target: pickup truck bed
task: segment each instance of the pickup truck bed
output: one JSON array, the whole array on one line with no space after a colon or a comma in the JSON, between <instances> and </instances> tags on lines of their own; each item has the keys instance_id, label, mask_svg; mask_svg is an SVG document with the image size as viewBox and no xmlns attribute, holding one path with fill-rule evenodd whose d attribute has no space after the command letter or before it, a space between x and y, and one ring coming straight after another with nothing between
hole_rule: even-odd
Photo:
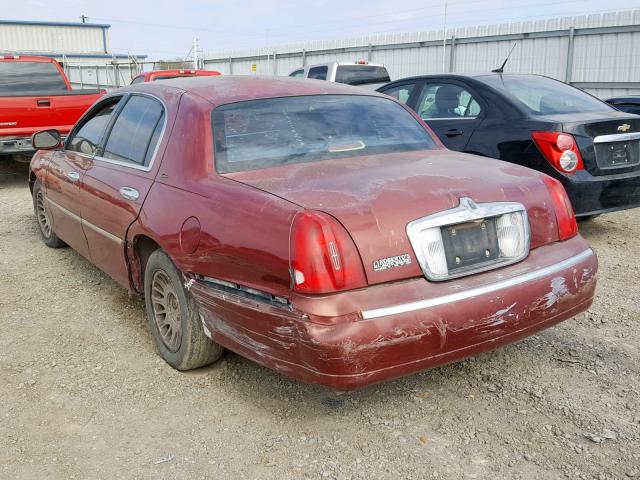
<instances>
[{"instance_id":1,"label":"pickup truck bed","mask_svg":"<svg viewBox=\"0 0 640 480\"><path fill-rule=\"evenodd\" d=\"M44 57L33 57L14 56L10 57L0 57L0 155L20 154L29 155L34 152L30 137L37 131L48 129L58 129L62 135L67 134L79 118L105 92L97 89L72 90L63 70L55 60ZM46 89L39 89L38 84L50 87Z\"/></svg>"}]
</instances>

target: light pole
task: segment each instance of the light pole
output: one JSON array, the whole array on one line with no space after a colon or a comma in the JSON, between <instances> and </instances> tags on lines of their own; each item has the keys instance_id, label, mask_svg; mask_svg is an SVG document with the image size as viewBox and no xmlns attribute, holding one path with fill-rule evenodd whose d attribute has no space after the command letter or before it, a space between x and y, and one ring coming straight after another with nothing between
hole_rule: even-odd
<instances>
[{"instance_id":1,"label":"light pole","mask_svg":"<svg viewBox=\"0 0 640 480\"><path fill-rule=\"evenodd\" d=\"M445 0L444 5L444 10L443 33L443 43L442 66L442 72L445 73L446 71L446 49L447 27L447 0Z\"/></svg>"}]
</instances>

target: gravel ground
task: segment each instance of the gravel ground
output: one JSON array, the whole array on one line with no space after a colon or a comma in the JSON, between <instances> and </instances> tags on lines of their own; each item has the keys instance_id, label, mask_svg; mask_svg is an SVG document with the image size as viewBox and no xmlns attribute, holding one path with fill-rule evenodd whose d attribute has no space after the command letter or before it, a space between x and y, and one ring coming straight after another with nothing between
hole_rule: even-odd
<instances>
[{"instance_id":1,"label":"gravel ground","mask_svg":"<svg viewBox=\"0 0 640 480\"><path fill-rule=\"evenodd\" d=\"M175 372L156 355L145 322L143 301L134 298L71 249L48 250L39 239L26 180L28 167L0 161L0 384L0 479L298 479L498 479L615 479L640 478L640 256L640 210L609 214L579 226L600 256L598 297L590 311L520 343L471 359L344 395L292 381L228 352L213 366L190 373Z\"/></svg>"}]
</instances>

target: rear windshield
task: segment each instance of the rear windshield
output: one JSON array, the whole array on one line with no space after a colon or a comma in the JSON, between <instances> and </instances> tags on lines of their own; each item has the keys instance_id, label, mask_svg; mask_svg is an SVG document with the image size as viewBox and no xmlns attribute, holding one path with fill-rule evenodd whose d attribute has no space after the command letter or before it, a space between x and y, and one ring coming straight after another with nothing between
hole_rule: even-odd
<instances>
[{"instance_id":1,"label":"rear windshield","mask_svg":"<svg viewBox=\"0 0 640 480\"><path fill-rule=\"evenodd\" d=\"M351 85L361 85L373 83L385 83L390 81L389 75L385 67L378 66L358 65L339 65L337 68L335 81L339 83L343 83Z\"/></svg>"},{"instance_id":2,"label":"rear windshield","mask_svg":"<svg viewBox=\"0 0 640 480\"><path fill-rule=\"evenodd\" d=\"M59 71L53 63L43 62L0 61L0 94L22 93L67 90L67 87Z\"/></svg>"},{"instance_id":3,"label":"rear windshield","mask_svg":"<svg viewBox=\"0 0 640 480\"><path fill-rule=\"evenodd\" d=\"M221 173L227 173L271 167L281 165L404 151L431 149L436 147L434 140L420 124L400 105L389 99L366 96L332 95L289 97L247 101L221 106L214 109L212 115L217 170Z\"/></svg>"},{"instance_id":4,"label":"rear windshield","mask_svg":"<svg viewBox=\"0 0 640 480\"><path fill-rule=\"evenodd\" d=\"M477 79L506 94L520 103L533 113L543 115L603 111L609 111L613 109L603 102L576 88L556 80L541 76L497 75L477 76Z\"/></svg>"}]
</instances>

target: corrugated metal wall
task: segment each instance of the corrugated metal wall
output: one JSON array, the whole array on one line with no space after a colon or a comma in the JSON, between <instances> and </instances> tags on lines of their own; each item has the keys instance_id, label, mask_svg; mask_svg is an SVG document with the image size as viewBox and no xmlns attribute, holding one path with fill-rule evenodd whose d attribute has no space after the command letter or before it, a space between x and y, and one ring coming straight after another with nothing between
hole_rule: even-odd
<instances>
[{"instance_id":1,"label":"corrugated metal wall","mask_svg":"<svg viewBox=\"0 0 640 480\"><path fill-rule=\"evenodd\" d=\"M640 93L640 10L626 11L495 25L459 28L447 31L447 48L444 71L463 72L487 72L501 64L515 42L516 45L506 71L542 74L569 82L601 97L617 94ZM368 36L350 39L310 42L276 47L205 55L205 67L227 74L247 74L286 75L304 65L334 61L352 61L363 59L386 65L393 79L420 74L443 72L443 30L438 31Z\"/></svg>"},{"instance_id":2,"label":"corrugated metal wall","mask_svg":"<svg viewBox=\"0 0 640 480\"><path fill-rule=\"evenodd\" d=\"M83 53L106 53L105 43L106 37L102 35L105 30L101 27L85 27L59 26L0 23L0 51L9 53L13 51L24 53L32 52Z\"/></svg>"}]
</instances>

